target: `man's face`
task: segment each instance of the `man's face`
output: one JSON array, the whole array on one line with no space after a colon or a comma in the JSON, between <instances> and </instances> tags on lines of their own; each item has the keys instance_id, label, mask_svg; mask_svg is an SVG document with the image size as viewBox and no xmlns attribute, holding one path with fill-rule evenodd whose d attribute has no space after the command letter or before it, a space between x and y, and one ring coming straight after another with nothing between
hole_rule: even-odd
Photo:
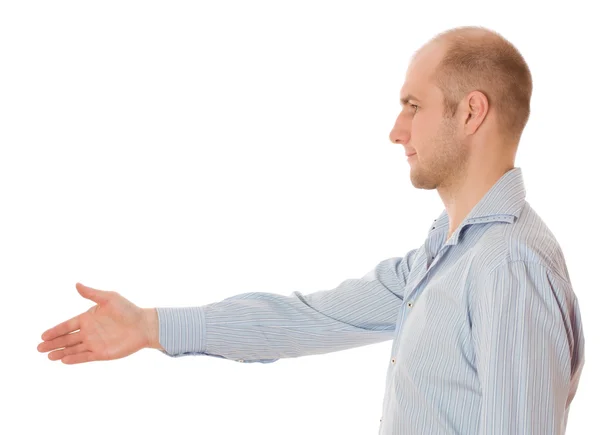
<instances>
[{"instance_id":1,"label":"man's face","mask_svg":"<svg viewBox=\"0 0 600 435\"><path fill-rule=\"evenodd\" d=\"M444 118L443 97L442 91L432 82L432 75L443 54L443 46L436 45L425 48L413 61L407 71L404 84L400 94L400 98L408 98L390 134L390 140L394 143L400 143L404 145L407 154L417 153L408 159L411 181L414 187L429 190L450 184L458 174L463 173L469 156L467 147L463 145L464 140L458 133L458 117Z\"/></svg>"}]
</instances>

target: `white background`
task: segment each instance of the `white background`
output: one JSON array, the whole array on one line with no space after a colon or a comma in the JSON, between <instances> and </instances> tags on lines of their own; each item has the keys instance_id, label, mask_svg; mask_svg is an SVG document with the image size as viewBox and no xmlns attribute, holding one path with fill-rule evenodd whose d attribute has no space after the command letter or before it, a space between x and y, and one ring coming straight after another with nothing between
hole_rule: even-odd
<instances>
[{"instance_id":1,"label":"white background","mask_svg":"<svg viewBox=\"0 0 600 435\"><path fill-rule=\"evenodd\" d=\"M432 2L368 1L136 2L122 1L2 2L0 8L0 269L1 311L1 433L89 434L172 433L240 434L374 434L378 432L391 341L346 351L263 364L247 364L205 356L171 358L148 348L122 360L66 365L36 351L43 331L90 308L94 303L79 296L74 283L117 292L142 307L205 305L242 292L305 293L337 287L344 279L361 277L383 259L403 255L424 242L430 224L444 208L436 192L413 189L403 147L390 143L388 136L400 108L399 94L411 54L436 33L460 25L482 25L498 31L517 46L531 67L534 83L531 117L521 141L515 165L522 168L528 200L561 243L575 292L580 300L586 343L586 365L570 413L568 434L596 434L600 359L598 301L598 100L598 27L586 2L568 1L568 8L544 4L542 11L526 2L451 2L435 6Z\"/></svg>"}]
</instances>

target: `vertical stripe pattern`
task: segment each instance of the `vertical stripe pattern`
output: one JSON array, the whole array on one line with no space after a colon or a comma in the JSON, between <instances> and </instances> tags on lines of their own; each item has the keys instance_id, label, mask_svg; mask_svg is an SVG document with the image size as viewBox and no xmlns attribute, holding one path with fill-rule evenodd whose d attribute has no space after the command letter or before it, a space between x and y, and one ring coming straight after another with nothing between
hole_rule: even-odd
<instances>
[{"instance_id":1,"label":"vertical stripe pattern","mask_svg":"<svg viewBox=\"0 0 600 435\"><path fill-rule=\"evenodd\" d=\"M573 290L561 248L552 233L526 200L521 168L516 167L504 174L484 196L447 241L449 221L445 209L428 229L424 244L417 249L408 250L404 256L385 259L362 277L342 281L337 287L306 294L296 291L288 295L259 292L243 293L205 306L180 308L158 307L159 340L168 356L204 355L248 363L271 363L281 359L333 352L391 340L392 346L388 364L379 435L419 434L565 434L570 404L576 391L584 362L584 340L578 302Z\"/></svg>"}]
</instances>

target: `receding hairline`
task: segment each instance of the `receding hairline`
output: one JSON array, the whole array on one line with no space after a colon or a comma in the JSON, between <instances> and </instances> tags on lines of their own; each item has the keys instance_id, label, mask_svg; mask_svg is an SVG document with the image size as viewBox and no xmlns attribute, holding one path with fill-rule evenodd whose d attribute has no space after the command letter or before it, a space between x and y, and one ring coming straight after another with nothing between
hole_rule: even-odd
<instances>
[{"instance_id":1,"label":"receding hairline","mask_svg":"<svg viewBox=\"0 0 600 435\"><path fill-rule=\"evenodd\" d=\"M483 92L500 117L500 127L510 138L518 140L529 118L532 83L531 73L525 60L517 48L509 41L496 31L479 26L464 26L447 30L437 34L415 52L411 59L411 63L425 51L436 46L441 48L441 60L434 66L430 78L444 95L445 112L453 116L459 101L471 90L479 90Z\"/></svg>"},{"instance_id":2,"label":"receding hairline","mask_svg":"<svg viewBox=\"0 0 600 435\"><path fill-rule=\"evenodd\" d=\"M496 31L480 26L462 26L442 31L431 38L417 50L413 54L411 58L411 62L425 50L430 47L437 45L450 46L454 41L461 40L466 41L470 40L475 41L485 39L487 44L498 44L502 43L504 38Z\"/></svg>"}]
</instances>

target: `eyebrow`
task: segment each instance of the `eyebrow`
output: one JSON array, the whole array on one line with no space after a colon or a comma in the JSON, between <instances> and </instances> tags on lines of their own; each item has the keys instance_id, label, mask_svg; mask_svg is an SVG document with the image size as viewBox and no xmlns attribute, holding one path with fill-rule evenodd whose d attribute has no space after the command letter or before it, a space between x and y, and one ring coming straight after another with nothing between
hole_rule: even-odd
<instances>
[{"instance_id":1,"label":"eyebrow","mask_svg":"<svg viewBox=\"0 0 600 435\"><path fill-rule=\"evenodd\" d=\"M409 100L414 100L412 101L420 102L420 100L410 94L409 94L399 100L404 107L407 103L408 105Z\"/></svg>"}]
</instances>

